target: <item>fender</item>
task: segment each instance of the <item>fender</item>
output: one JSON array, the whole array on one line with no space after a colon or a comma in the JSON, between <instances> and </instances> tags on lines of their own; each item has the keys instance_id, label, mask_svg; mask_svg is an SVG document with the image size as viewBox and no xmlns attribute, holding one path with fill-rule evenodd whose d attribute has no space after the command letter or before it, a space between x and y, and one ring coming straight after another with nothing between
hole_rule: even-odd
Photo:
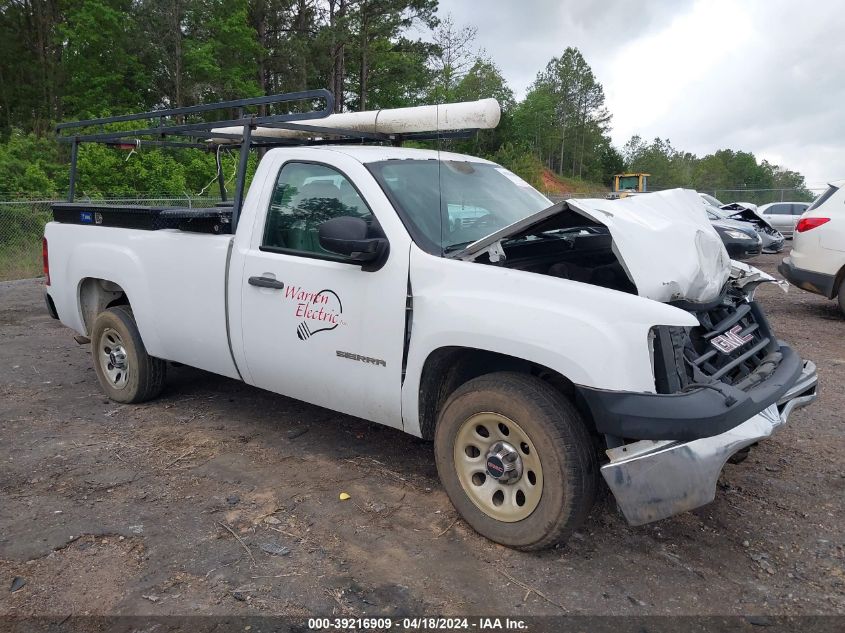
<instances>
[{"instance_id":1,"label":"fender","mask_svg":"<svg viewBox=\"0 0 845 633\"><path fill-rule=\"evenodd\" d=\"M154 326L155 320L153 310L155 304L140 260L137 254L123 246L93 242L83 245L77 245L67 263L75 281L76 295L76 310L81 320L82 316L80 296L82 281L86 278L97 278L115 283L123 289L132 308L133 315L145 346L151 355L161 357L164 352L163 345ZM89 336L90 332L86 331L84 335Z\"/></svg>"},{"instance_id":2,"label":"fender","mask_svg":"<svg viewBox=\"0 0 845 633\"><path fill-rule=\"evenodd\" d=\"M435 257L412 247L411 260L411 283L413 306L411 334L402 399L403 418L406 431L419 435L419 392L422 370L429 355L439 348L453 346L499 353L541 365L560 373L575 384L603 389L654 393L655 387L648 342L650 328L656 325L696 326L696 318L684 310L639 296L568 280L495 266Z\"/></svg>"}]
</instances>

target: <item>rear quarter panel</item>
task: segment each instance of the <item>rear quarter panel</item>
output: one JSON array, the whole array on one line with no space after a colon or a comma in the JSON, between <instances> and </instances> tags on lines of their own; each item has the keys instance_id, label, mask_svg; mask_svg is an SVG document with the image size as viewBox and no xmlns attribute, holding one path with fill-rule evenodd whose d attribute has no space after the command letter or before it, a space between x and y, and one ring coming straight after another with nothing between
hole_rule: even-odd
<instances>
[{"instance_id":1,"label":"rear quarter panel","mask_svg":"<svg viewBox=\"0 0 845 633\"><path fill-rule=\"evenodd\" d=\"M795 266L802 269L834 276L845 267L845 188L841 188L817 208L804 213L800 218L829 218L828 222L807 231L794 233L792 250L790 256Z\"/></svg>"},{"instance_id":2,"label":"rear quarter panel","mask_svg":"<svg viewBox=\"0 0 845 633\"><path fill-rule=\"evenodd\" d=\"M152 231L56 223L52 221L44 230L48 241L51 276L50 293L62 323L81 334L89 334L80 309L80 287L85 278L105 279L119 285L126 293L145 346L151 355L231 377L238 376L229 352L224 307L225 271L227 252L231 237L167 230Z\"/></svg>"}]
</instances>

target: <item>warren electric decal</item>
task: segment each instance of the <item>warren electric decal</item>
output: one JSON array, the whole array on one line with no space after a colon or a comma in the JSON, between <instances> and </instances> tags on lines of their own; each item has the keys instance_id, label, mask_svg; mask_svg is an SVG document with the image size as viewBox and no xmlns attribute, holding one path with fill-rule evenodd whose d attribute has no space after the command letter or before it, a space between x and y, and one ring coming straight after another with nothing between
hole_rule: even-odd
<instances>
[{"instance_id":1,"label":"warren electric decal","mask_svg":"<svg viewBox=\"0 0 845 633\"><path fill-rule=\"evenodd\" d=\"M294 305L294 316L300 319L296 330L298 338L303 341L318 333L330 331L346 324L342 319L343 309L341 300L337 293L330 289L325 289L314 292L298 286L285 285L283 298Z\"/></svg>"}]
</instances>

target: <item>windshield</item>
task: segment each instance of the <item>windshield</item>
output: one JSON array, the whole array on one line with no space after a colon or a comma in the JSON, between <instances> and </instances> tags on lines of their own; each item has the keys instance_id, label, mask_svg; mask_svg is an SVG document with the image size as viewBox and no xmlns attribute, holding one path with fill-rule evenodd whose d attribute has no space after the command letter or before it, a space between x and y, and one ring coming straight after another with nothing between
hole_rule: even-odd
<instances>
[{"instance_id":1,"label":"windshield","mask_svg":"<svg viewBox=\"0 0 845 633\"><path fill-rule=\"evenodd\" d=\"M417 244L429 252L439 254L464 246L551 206L551 202L518 176L498 165L466 161L431 160L390 160L372 163L367 166L396 207L406 227Z\"/></svg>"},{"instance_id":2,"label":"windshield","mask_svg":"<svg viewBox=\"0 0 845 633\"><path fill-rule=\"evenodd\" d=\"M709 215L716 216L716 217L710 219L726 219L730 214L721 209L705 203L705 208Z\"/></svg>"},{"instance_id":3,"label":"windshield","mask_svg":"<svg viewBox=\"0 0 845 633\"><path fill-rule=\"evenodd\" d=\"M713 196L705 193L698 193L704 199L706 203L708 203L717 207L722 207L723 203Z\"/></svg>"}]
</instances>

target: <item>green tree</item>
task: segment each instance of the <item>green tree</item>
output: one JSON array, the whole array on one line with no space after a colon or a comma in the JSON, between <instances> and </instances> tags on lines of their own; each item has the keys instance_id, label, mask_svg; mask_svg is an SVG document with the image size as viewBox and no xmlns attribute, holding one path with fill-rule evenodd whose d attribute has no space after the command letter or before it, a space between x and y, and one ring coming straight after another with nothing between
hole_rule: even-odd
<instances>
[{"instance_id":1,"label":"green tree","mask_svg":"<svg viewBox=\"0 0 845 633\"><path fill-rule=\"evenodd\" d=\"M457 85L452 90L451 98L457 101L469 101L490 98L497 99L502 110L502 115L498 126L491 130L481 130L476 133L474 139L470 142L457 145L455 150L484 156L488 156L497 152L499 148L513 139L513 124L512 115L515 105L514 95L498 68L491 60L479 57Z\"/></svg>"},{"instance_id":2,"label":"green tree","mask_svg":"<svg viewBox=\"0 0 845 633\"><path fill-rule=\"evenodd\" d=\"M131 0L87 0L74 3L64 14L65 20L57 30L62 41L63 115L72 118L89 118L116 112L132 111L144 108L150 101L147 87L150 79L139 59L138 52L137 28Z\"/></svg>"},{"instance_id":3,"label":"green tree","mask_svg":"<svg viewBox=\"0 0 845 633\"><path fill-rule=\"evenodd\" d=\"M438 0L358 0L350 15L350 25L353 33L348 67L351 72L350 82L355 96L350 100L353 107L358 110L378 108L381 104L370 99L373 89L372 80L375 70L386 64L394 67L403 61L403 52L396 47L405 32L413 26L418 24L430 28L437 24L436 9ZM425 47L419 44L415 47L418 52L425 52ZM397 75L388 73L384 77L394 77ZM405 50L410 40L405 40Z\"/></svg>"},{"instance_id":4,"label":"green tree","mask_svg":"<svg viewBox=\"0 0 845 633\"><path fill-rule=\"evenodd\" d=\"M247 0L200 0L194 2L187 13L187 22L190 26L184 41L184 71L190 87L188 91L194 103L250 97L262 94L256 71L257 63L261 50L255 36L255 32L249 24Z\"/></svg>"},{"instance_id":5,"label":"green tree","mask_svg":"<svg viewBox=\"0 0 845 633\"><path fill-rule=\"evenodd\" d=\"M432 58L433 73L429 97L430 101L436 103L448 102L456 99L455 91L465 77L479 60L480 57L475 47L475 41L477 34L477 28L473 26L458 27L450 14L445 17L433 31L434 51Z\"/></svg>"},{"instance_id":6,"label":"green tree","mask_svg":"<svg viewBox=\"0 0 845 633\"><path fill-rule=\"evenodd\" d=\"M59 193L67 181L67 167L60 162L57 144L50 139L14 129L4 143L0 143L0 196L9 197L50 197Z\"/></svg>"},{"instance_id":7,"label":"green tree","mask_svg":"<svg viewBox=\"0 0 845 633\"><path fill-rule=\"evenodd\" d=\"M578 49L568 46L561 56L553 58L537 76L523 102L514 111L514 122L521 140L530 144L538 156L548 167L563 175L582 177L602 175L602 148L609 144L609 130L610 114L606 108L603 88L596 78L592 70Z\"/></svg>"}]
</instances>

